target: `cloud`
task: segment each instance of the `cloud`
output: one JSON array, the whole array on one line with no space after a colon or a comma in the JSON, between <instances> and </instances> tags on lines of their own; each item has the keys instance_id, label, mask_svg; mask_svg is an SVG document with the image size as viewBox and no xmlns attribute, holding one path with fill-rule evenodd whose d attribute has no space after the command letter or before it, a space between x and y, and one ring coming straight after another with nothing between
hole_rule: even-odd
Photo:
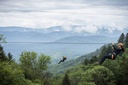
<instances>
[{"instance_id":1,"label":"cloud","mask_svg":"<svg viewBox=\"0 0 128 85\"><path fill-rule=\"evenodd\" d=\"M0 0L0 26L18 26L22 27L39 28L47 28L53 26L61 26L65 27L64 29L68 31L73 29L70 28L71 25L81 25L82 27L75 29L75 30L79 32L83 31L92 32L92 33L97 31L96 25L97 26L110 26L114 28L114 27L120 30L122 30L128 26L128 9L128 1L126 0L82 0L63 0L65 1L59 0L15 0ZM86 28L85 26L86 24Z\"/></svg>"},{"instance_id":2,"label":"cloud","mask_svg":"<svg viewBox=\"0 0 128 85\"><path fill-rule=\"evenodd\" d=\"M59 0L20 0L22 1L14 0L1 0L0 3L0 11L3 12L14 11L27 12L36 11L34 12L39 11L37 12L42 11L50 10L65 9L73 9L88 8L103 7L107 7L111 9L111 8L122 9L120 8L125 9L127 9L128 7L128 1L126 0L90 0L92 1L88 0L63 0L65 1Z\"/></svg>"},{"instance_id":3,"label":"cloud","mask_svg":"<svg viewBox=\"0 0 128 85\"><path fill-rule=\"evenodd\" d=\"M96 33L98 29L95 25L91 25L87 24L89 25L84 25L79 27L79 26L74 29L74 31L81 33L82 32L95 33Z\"/></svg>"}]
</instances>

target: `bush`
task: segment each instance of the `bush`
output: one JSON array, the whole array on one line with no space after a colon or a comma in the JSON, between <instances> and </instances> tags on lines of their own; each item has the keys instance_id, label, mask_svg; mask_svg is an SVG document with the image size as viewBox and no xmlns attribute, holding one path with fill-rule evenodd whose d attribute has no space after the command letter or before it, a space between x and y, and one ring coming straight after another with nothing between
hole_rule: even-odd
<instances>
[{"instance_id":1,"label":"bush","mask_svg":"<svg viewBox=\"0 0 128 85\"><path fill-rule=\"evenodd\" d=\"M3 85L30 85L33 83L30 81L25 79L24 75L22 71L18 65L16 63L12 62L11 63L9 62L0 62L0 84Z\"/></svg>"},{"instance_id":2,"label":"bush","mask_svg":"<svg viewBox=\"0 0 128 85\"><path fill-rule=\"evenodd\" d=\"M115 80L113 72L108 69L108 68L101 66L95 66L94 68L90 69L89 69L84 73L83 77L83 81L85 81L89 83L93 83L97 85L115 85L115 83L114 78Z\"/></svg>"}]
</instances>

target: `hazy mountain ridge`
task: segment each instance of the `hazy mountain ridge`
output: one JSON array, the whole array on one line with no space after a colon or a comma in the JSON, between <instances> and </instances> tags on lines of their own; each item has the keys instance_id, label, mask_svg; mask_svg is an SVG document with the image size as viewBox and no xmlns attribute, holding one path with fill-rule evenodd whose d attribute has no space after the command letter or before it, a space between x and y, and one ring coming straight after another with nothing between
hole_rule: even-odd
<instances>
[{"instance_id":1,"label":"hazy mountain ridge","mask_svg":"<svg viewBox=\"0 0 128 85\"><path fill-rule=\"evenodd\" d=\"M59 40L55 41L58 42L69 42L72 43L70 42L78 43L76 42L81 43L110 43L112 41L116 42L117 38L118 37L111 37L111 38L106 36L94 35L90 36L74 36L63 38Z\"/></svg>"},{"instance_id":2,"label":"hazy mountain ridge","mask_svg":"<svg viewBox=\"0 0 128 85\"><path fill-rule=\"evenodd\" d=\"M113 41L117 41L117 38L119 37L112 37L115 35L120 37L121 31L120 34L119 34L115 32L113 33L108 33L107 35L107 31L101 30L98 31L100 32L93 34L94 33L82 32L80 33L72 30L70 31L65 31L63 27L61 26L55 26L53 27L42 29L34 29L18 27L0 27L0 34L4 34L5 37L7 42L29 42L26 44L22 43L24 44L13 43L11 44L7 43L4 47L6 51L7 52L11 52L17 60L21 52L26 51L34 51L39 53L43 53L52 57L52 61L56 63L58 62L63 55L68 56L69 61L71 59L77 58L82 55L95 51L98 47L99 48L105 43L110 43ZM74 43L103 43L103 44L72 44ZM73 25L75 26L70 26L74 29L81 27L83 26L81 26ZM47 44L40 43L41 42L48 42ZM63 44L65 42L70 43L68 44ZM32 42L39 42L39 43L30 43ZM110 36L110 34L113 35L113 36ZM62 42L62 45L61 43L58 42ZM49 42L53 42L51 43L49 43Z\"/></svg>"},{"instance_id":3,"label":"hazy mountain ridge","mask_svg":"<svg viewBox=\"0 0 128 85\"><path fill-rule=\"evenodd\" d=\"M113 35L111 34L115 35L112 33L117 33L115 34L122 32L126 33L128 31L128 27L127 27L123 30L122 31L120 30L115 29L117 28L111 27L106 26L96 27L99 28L96 33L91 33L84 31L78 32L77 33L76 28L79 29L83 28L81 27L86 27L86 25L82 26L83 25L71 25L67 28L72 28L69 30L67 30L66 27L60 26L55 26L47 28L37 28L39 29L32 28L18 27L13 26L15 27L11 26L13 27L0 27L0 31L4 31L8 32L6 31L12 32L12 31L27 32L34 32L47 33L62 32L72 33L82 35L101 35L108 36L106 35L110 34Z\"/></svg>"},{"instance_id":4,"label":"hazy mountain ridge","mask_svg":"<svg viewBox=\"0 0 128 85\"><path fill-rule=\"evenodd\" d=\"M88 39L89 38L95 38L93 39L98 41L97 37L98 38L101 38L100 40L104 41L102 39L105 38L107 39L111 37L114 39L116 37L112 37L114 36L118 37L120 33L120 31L116 30L113 31L113 33L111 33L105 28L98 30L98 32L94 34L86 32L82 32L80 33L73 30L69 31L65 31L63 27L61 26L54 26L52 27L51 27L43 29L32 29L28 28L16 27L0 27L0 33L5 35L5 38L6 36L8 42L12 41L16 41L16 39L18 43L18 41L21 42L33 42L31 41L36 42L34 41L41 42L52 42L57 41L55 42L68 41L70 38L70 42L72 40L75 42L77 42L73 40L78 39L77 41L85 42L86 41L87 43ZM72 25L74 26L69 26L73 29L81 27L82 26ZM92 39L93 40L89 42L91 42L94 40ZM80 41L79 39L80 37ZM17 39L18 38L20 39Z\"/></svg>"}]
</instances>

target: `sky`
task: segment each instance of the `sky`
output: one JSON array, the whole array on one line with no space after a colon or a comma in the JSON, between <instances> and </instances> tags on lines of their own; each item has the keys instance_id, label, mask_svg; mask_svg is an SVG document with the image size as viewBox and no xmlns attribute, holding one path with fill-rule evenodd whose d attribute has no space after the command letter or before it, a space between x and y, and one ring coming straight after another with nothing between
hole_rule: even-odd
<instances>
[{"instance_id":1,"label":"sky","mask_svg":"<svg viewBox=\"0 0 128 85\"><path fill-rule=\"evenodd\" d=\"M85 31L94 33L103 26L107 26L109 30L111 31L115 29L122 30L127 29L128 27L128 0L0 0L0 27L12 26L25 27L37 29L42 29L47 28L53 26L63 26L65 30L69 30L73 29L69 26L72 25L79 25L83 27L77 29L78 32Z\"/></svg>"}]
</instances>

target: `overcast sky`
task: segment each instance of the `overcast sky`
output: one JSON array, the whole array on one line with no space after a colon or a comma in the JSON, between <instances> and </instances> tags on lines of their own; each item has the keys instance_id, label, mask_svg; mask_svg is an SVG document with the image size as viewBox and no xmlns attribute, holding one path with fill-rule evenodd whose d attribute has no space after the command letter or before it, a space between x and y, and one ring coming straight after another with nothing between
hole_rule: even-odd
<instances>
[{"instance_id":1,"label":"overcast sky","mask_svg":"<svg viewBox=\"0 0 128 85\"><path fill-rule=\"evenodd\" d=\"M96 32L98 28L96 27L99 26L109 26L114 28L109 28L110 30L112 29L116 29L113 27L115 27L120 30L124 29L127 27L128 29L128 0L0 0L0 26L18 26L22 27L39 28L46 28L48 27L61 25L61 26L65 27L66 30L70 30L72 29L67 26L74 25L80 25L85 26L80 28L76 31L80 31L85 30L89 32Z\"/></svg>"}]
</instances>

